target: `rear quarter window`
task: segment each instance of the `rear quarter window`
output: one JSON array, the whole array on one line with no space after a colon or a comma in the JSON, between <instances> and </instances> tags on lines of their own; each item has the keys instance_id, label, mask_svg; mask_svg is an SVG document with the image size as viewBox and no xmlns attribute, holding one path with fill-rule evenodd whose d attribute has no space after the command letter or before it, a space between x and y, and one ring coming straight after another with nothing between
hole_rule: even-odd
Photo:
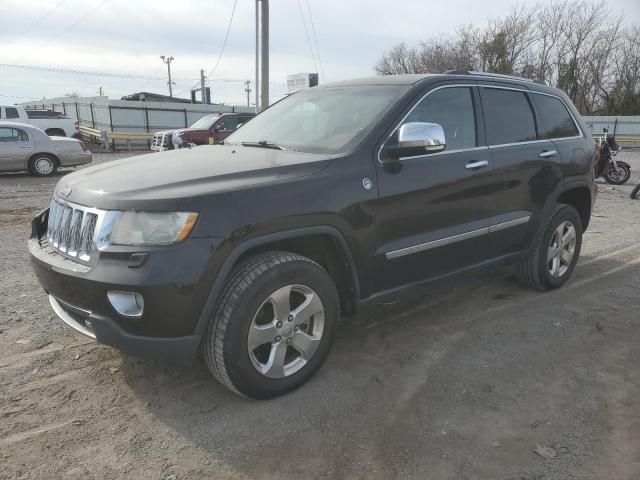
<instances>
[{"instance_id":1,"label":"rear quarter window","mask_svg":"<svg viewBox=\"0 0 640 480\"><path fill-rule=\"evenodd\" d=\"M19 118L19 114L17 109L12 107L7 107L5 108L6 118L9 119L15 119Z\"/></svg>"},{"instance_id":2,"label":"rear quarter window","mask_svg":"<svg viewBox=\"0 0 640 480\"><path fill-rule=\"evenodd\" d=\"M579 132L572 117L564 104L559 98L547 95L539 94L534 94L533 96L539 115L539 134L541 139L550 139L572 137L578 136Z\"/></svg>"}]
</instances>

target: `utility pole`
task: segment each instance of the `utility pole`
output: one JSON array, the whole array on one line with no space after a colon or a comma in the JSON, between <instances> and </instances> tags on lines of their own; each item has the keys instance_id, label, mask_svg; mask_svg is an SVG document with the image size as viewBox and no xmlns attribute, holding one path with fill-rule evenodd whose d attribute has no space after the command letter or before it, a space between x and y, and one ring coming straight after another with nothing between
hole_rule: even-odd
<instances>
[{"instance_id":1,"label":"utility pole","mask_svg":"<svg viewBox=\"0 0 640 480\"><path fill-rule=\"evenodd\" d=\"M268 108L269 104L269 0L261 0L262 4L261 13L261 79L261 110Z\"/></svg>"},{"instance_id":2,"label":"utility pole","mask_svg":"<svg viewBox=\"0 0 640 480\"><path fill-rule=\"evenodd\" d=\"M260 109L259 96L260 88L259 90L260 80L260 60L259 56L260 34L260 23L259 18L260 4L260 0L255 0L255 110L257 114Z\"/></svg>"},{"instance_id":3,"label":"utility pole","mask_svg":"<svg viewBox=\"0 0 640 480\"><path fill-rule=\"evenodd\" d=\"M201 84L201 88L202 102L203 105L207 103L206 101L205 82L205 72L202 68L200 74L201 79L200 80Z\"/></svg>"},{"instance_id":4,"label":"utility pole","mask_svg":"<svg viewBox=\"0 0 640 480\"><path fill-rule=\"evenodd\" d=\"M247 107L251 106L250 105L250 94L252 91L250 87L250 80L248 80L244 82L245 86L245 91L247 95Z\"/></svg>"},{"instance_id":5,"label":"utility pole","mask_svg":"<svg viewBox=\"0 0 640 480\"><path fill-rule=\"evenodd\" d=\"M104 92L103 88L104 87L100 86L98 92L98 93L100 97L103 96Z\"/></svg>"},{"instance_id":6,"label":"utility pole","mask_svg":"<svg viewBox=\"0 0 640 480\"><path fill-rule=\"evenodd\" d=\"M164 55L160 56L160 57L165 64L167 64L168 74L168 81L170 98L173 98L172 89L172 87L174 84L171 79L171 69L170 67L171 63L174 59L175 58L171 56L167 58Z\"/></svg>"}]
</instances>

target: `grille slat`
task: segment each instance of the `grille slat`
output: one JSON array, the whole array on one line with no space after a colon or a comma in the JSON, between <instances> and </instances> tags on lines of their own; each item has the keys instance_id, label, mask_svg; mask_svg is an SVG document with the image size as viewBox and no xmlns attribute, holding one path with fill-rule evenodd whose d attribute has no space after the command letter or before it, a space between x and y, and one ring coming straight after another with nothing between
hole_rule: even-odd
<instances>
[{"instance_id":1,"label":"grille slat","mask_svg":"<svg viewBox=\"0 0 640 480\"><path fill-rule=\"evenodd\" d=\"M47 231L47 238L51 246L67 257L86 263L90 262L93 254L97 252L96 229L100 215L104 213L103 211L72 204L54 199L50 208Z\"/></svg>"}]
</instances>

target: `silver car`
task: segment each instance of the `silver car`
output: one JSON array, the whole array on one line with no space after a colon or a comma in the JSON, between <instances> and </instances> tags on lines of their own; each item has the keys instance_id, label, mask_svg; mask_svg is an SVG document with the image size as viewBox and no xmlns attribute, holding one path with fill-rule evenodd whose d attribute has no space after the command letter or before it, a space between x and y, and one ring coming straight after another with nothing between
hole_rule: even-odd
<instances>
[{"instance_id":1,"label":"silver car","mask_svg":"<svg viewBox=\"0 0 640 480\"><path fill-rule=\"evenodd\" d=\"M83 142L76 139L64 137L50 137L40 129L31 125L5 121L0 121L0 171L29 171L32 175L41 176L49 176L54 175L59 167L70 167L90 163L93 155L86 148Z\"/></svg>"}]
</instances>

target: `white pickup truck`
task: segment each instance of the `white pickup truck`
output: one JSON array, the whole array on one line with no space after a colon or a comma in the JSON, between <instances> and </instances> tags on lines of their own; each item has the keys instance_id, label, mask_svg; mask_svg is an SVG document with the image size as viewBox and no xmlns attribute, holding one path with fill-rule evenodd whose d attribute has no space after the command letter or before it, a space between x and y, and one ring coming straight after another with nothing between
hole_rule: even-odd
<instances>
[{"instance_id":1,"label":"white pickup truck","mask_svg":"<svg viewBox=\"0 0 640 480\"><path fill-rule=\"evenodd\" d=\"M0 106L0 120L6 120L33 125L41 129L49 136L61 136L66 137L81 138L78 122L65 116L45 115L46 111L41 111L33 110L27 111L21 106L14 105L10 106Z\"/></svg>"}]
</instances>

